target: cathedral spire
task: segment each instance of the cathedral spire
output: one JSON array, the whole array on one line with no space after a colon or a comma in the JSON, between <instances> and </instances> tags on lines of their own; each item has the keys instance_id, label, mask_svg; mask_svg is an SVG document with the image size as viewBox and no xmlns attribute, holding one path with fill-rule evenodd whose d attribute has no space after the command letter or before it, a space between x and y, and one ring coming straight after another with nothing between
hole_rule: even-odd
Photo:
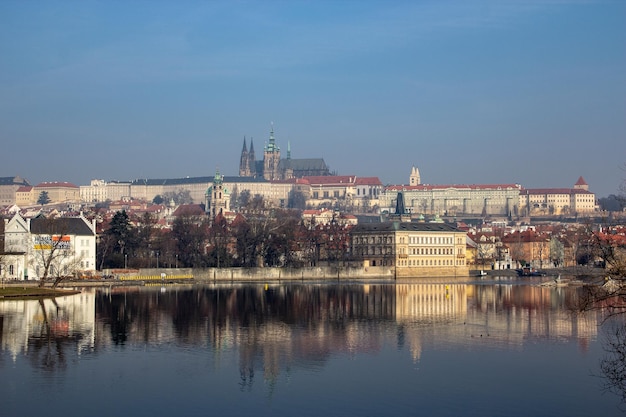
<instances>
[{"instance_id":1,"label":"cathedral spire","mask_svg":"<svg viewBox=\"0 0 626 417\"><path fill-rule=\"evenodd\" d=\"M250 176L250 170L249 159L250 155L247 149L246 139L244 135L243 148L241 153L239 171L239 175L243 177L246 177Z\"/></svg>"},{"instance_id":2,"label":"cathedral spire","mask_svg":"<svg viewBox=\"0 0 626 417\"><path fill-rule=\"evenodd\" d=\"M273 180L280 179L279 171L280 155L280 148L276 144L274 136L273 122L272 121L270 133L269 142L264 148L263 167L263 178L267 180Z\"/></svg>"},{"instance_id":3,"label":"cathedral spire","mask_svg":"<svg viewBox=\"0 0 626 417\"><path fill-rule=\"evenodd\" d=\"M290 141L288 141L287 155L287 159L290 160L291 158L291 154Z\"/></svg>"},{"instance_id":4,"label":"cathedral spire","mask_svg":"<svg viewBox=\"0 0 626 417\"><path fill-rule=\"evenodd\" d=\"M269 142L266 146L265 152L277 152L280 150L279 149L275 142L273 123L272 121L271 124L271 128L270 133Z\"/></svg>"}]
</instances>

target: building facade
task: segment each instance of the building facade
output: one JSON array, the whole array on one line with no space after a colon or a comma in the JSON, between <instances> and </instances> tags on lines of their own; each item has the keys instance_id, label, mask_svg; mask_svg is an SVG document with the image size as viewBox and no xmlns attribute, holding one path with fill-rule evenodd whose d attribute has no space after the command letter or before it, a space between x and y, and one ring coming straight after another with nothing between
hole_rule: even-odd
<instances>
[{"instance_id":1,"label":"building facade","mask_svg":"<svg viewBox=\"0 0 626 417\"><path fill-rule=\"evenodd\" d=\"M80 188L72 183L66 182L43 182L34 186L34 189L32 194L34 199L30 204L37 204L37 201L42 193L47 193L50 204L65 203L76 203L80 202Z\"/></svg>"},{"instance_id":2,"label":"building facade","mask_svg":"<svg viewBox=\"0 0 626 417\"><path fill-rule=\"evenodd\" d=\"M549 215L572 215L590 213L597 209L596 199L584 179L580 177L573 188L527 189L518 184L441 185L422 184L418 168L413 167L409 179L410 185L392 185L386 187L380 197L380 209L392 212L399 194L403 194L405 207L408 214L448 216L466 215L473 216L498 216L507 217Z\"/></svg>"},{"instance_id":3,"label":"building facade","mask_svg":"<svg viewBox=\"0 0 626 417\"><path fill-rule=\"evenodd\" d=\"M597 204L595 194L589 191L588 183L580 176L573 188L552 188L530 189L522 189L520 192L520 206L523 214L529 216L552 215L569 215L586 214L591 213L597 210Z\"/></svg>"},{"instance_id":4,"label":"building facade","mask_svg":"<svg viewBox=\"0 0 626 417\"><path fill-rule=\"evenodd\" d=\"M397 185L387 186L380 198L381 210L387 210L391 212L396 205L398 193L402 193L404 197L405 207L408 213L413 214L449 216L454 216L463 214L479 216L481 215L514 216L519 214L519 201L521 186L517 184L452 185L421 185L413 186Z\"/></svg>"},{"instance_id":5,"label":"building facade","mask_svg":"<svg viewBox=\"0 0 626 417\"><path fill-rule=\"evenodd\" d=\"M19 188L24 187L31 187L27 180L22 178L18 176L12 177L0 177L0 206L9 206L17 204L16 197L16 193Z\"/></svg>"},{"instance_id":6,"label":"building facade","mask_svg":"<svg viewBox=\"0 0 626 417\"><path fill-rule=\"evenodd\" d=\"M466 234L462 231L444 223L385 222L358 224L351 231L351 252L354 259L362 261L365 267L374 266L393 266L397 277L458 276L467 276L469 272L465 254L466 248Z\"/></svg>"},{"instance_id":7,"label":"building facade","mask_svg":"<svg viewBox=\"0 0 626 417\"><path fill-rule=\"evenodd\" d=\"M96 226L95 221L90 221L82 216L77 217L48 219L43 217L25 219L20 214L16 214L10 219L5 219L5 231L4 252L0 274L2 278L10 280L41 279L48 265L49 277L74 275L94 271L96 267Z\"/></svg>"}]
</instances>

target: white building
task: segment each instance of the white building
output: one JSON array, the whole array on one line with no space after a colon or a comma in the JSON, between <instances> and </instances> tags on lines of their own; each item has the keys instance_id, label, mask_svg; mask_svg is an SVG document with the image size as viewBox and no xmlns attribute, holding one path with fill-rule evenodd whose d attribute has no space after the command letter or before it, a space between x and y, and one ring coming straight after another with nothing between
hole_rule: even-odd
<instances>
[{"instance_id":1,"label":"white building","mask_svg":"<svg viewBox=\"0 0 626 417\"><path fill-rule=\"evenodd\" d=\"M1 261L0 278L7 280L41 279L45 272L45 264L49 263L48 276L52 277L79 274L96 269L96 222L88 220L82 216L70 218L60 218L48 219L44 217L40 217L25 219L18 212L10 220L5 218L5 246Z\"/></svg>"}]
</instances>

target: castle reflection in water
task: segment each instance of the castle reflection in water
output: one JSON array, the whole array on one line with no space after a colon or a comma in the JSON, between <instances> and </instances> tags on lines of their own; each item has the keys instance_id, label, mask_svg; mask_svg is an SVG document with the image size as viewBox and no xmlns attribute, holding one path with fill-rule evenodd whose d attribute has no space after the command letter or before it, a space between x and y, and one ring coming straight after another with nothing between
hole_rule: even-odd
<instances>
[{"instance_id":1,"label":"castle reflection in water","mask_svg":"<svg viewBox=\"0 0 626 417\"><path fill-rule=\"evenodd\" d=\"M55 361L47 362L62 350L93 354L112 347L173 345L206 350L216 356L229 349L238 352L243 384L252 379L255 369L262 368L265 379L276 377L283 368L323 366L332 355L342 354L355 355L380 351L386 344L409 349L415 362L419 361L425 348L432 349L453 345L470 347L476 344L512 349L521 348L526 341L538 338L577 340L584 351L588 342L596 338L601 317L599 312L573 314L577 294L575 288L550 288L530 285L433 282L317 284L298 283L259 285L232 284L197 287L119 287L85 290L79 295L40 301L0 301L1 350L14 356L24 355L43 368L63 366Z\"/></svg>"}]
</instances>

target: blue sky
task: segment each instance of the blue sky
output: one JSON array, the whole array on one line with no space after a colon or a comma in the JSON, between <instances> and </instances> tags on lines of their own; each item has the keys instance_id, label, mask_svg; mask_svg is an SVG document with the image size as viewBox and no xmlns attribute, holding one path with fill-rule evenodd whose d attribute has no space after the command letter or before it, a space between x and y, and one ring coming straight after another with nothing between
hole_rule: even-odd
<instances>
[{"instance_id":1,"label":"blue sky","mask_svg":"<svg viewBox=\"0 0 626 417\"><path fill-rule=\"evenodd\" d=\"M626 1L250 1L130 1L0 1L0 134L3 158L0 176L22 175L32 183L43 181L69 181L81 186L93 178L121 180L212 175L218 167L225 175L236 175L243 138L253 138L258 156L273 124L278 145L285 154L290 141L293 158L323 157L333 170L346 175L377 176L386 184L407 184L411 166L418 166L425 184L519 183L526 187L571 187L581 174L599 197L617 192L626 170Z\"/></svg>"}]
</instances>

